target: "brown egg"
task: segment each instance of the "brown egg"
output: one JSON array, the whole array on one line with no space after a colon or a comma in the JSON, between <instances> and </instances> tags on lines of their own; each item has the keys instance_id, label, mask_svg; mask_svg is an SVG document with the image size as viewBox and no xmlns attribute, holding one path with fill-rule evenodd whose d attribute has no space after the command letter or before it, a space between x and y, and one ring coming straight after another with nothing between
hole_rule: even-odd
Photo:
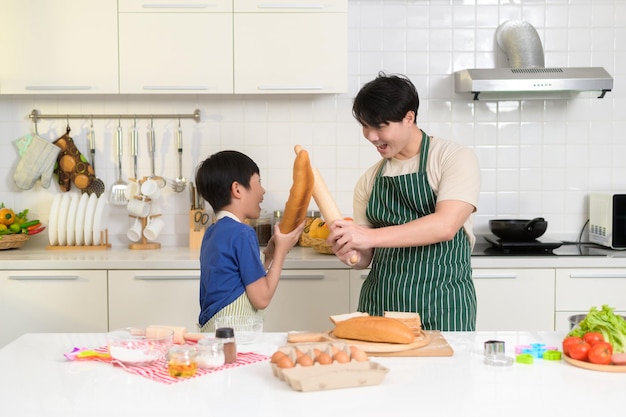
<instances>
[{"instance_id":1,"label":"brown egg","mask_svg":"<svg viewBox=\"0 0 626 417\"><path fill-rule=\"evenodd\" d=\"M293 368L294 366L294 362L288 356L284 356L278 360L276 364L278 367L283 369L288 368Z\"/></svg>"},{"instance_id":2,"label":"brown egg","mask_svg":"<svg viewBox=\"0 0 626 417\"><path fill-rule=\"evenodd\" d=\"M314 351L314 356L317 358L321 352L320 349L314 348L313 353Z\"/></svg>"},{"instance_id":3,"label":"brown egg","mask_svg":"<svg viewBox=\"0 0 626 417\"><path fill-rule=\"evenodd\" d=\"M333 360L330 355L324 352L322 352L316 357L316 361L322 365L325 365L332 364Z\"/></svg>"},{"instance_id":4,"label":"brown egg","mask_svg":"<svg viewBox=\"0 0 626 417\"><path fill-rule=\"evenodd\" d=\"M331 351L332 355L335 355L339 350L335 345L331 345Z\"/></svg>"},{"instance_id":5,"label":"brown egg","mask_svg":"<svg viewBox=\"0 0 626 417\"><path fill-rule=\"evenodd\" d=\"M342 351L337 351L333 356L333 360L334 360L341 364L350 362L350 358L346 352Z\"/></svg>"},{"instance_id":6,"label":"brown egg","mask_svg":"<svg viewBox=\"0 0 626 417\"><path fill-rule=\"evenodd\" d=\"M272 355L271 359L271 363L277 363L279 359L280 359L286 356L287 355L283 352L281 351L277 351Z\"/></svg>"},{"instance_id":7,"label":"brown egg","mask_svg":"<svg viewBox=\"0 0 626 417\"><path fill-rule=\"evenodd\" d=\"M304 353L297 348L293 348L295 349L296 358L300 358L303 354Z\"/></svg>"},{"instance_id":8,"label":"brown egg","mask_svg":"<svg viewBox=\"0 0 626 417\"><path fill-rule=\"evenodd\" d=\"M312 358L309 355L303 354L301 356L297 358L296 363L304 367L311 366L313 366L314 362Z\"/></svg>"},{"instance_id":9,"label":"brown egg","mask_svg":"<svg viewBox=\"0 0 626 417\"><path fill-rule=\"evenodd\" d=\"M359 362L366 361L368 360L368 354L357 347L352 345L350 347L351 354L351 358Z\"/></svg>"}]
</instances>

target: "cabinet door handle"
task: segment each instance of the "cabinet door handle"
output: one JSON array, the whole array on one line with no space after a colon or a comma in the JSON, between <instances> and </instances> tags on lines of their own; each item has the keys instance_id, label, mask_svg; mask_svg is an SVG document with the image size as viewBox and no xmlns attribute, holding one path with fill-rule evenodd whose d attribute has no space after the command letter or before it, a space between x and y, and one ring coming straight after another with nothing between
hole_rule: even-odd
<instances>
[{"instance_id":1,"label":"cabinet door handle","mask_svg":"<svg viewBox=\"0 0 626 417\"><path fill-rule=\"evenodd\" d=\"M138 275L134 276L134 280L151 281L175 280L198 280L201 278L196 275L182 275L170 276L148 275Z\"/></svg>"},{"instance_id":2,"label":"cabinet door handle","mask_svg":"<svg viewBox=\"0 0 626 417\"><path fill-rule=\"evenodd\" d=\"M322 9L326 7L322 4L292 4L268 3L257 4L257 9Z\"/></svg>"},{"instance_id":3,"label":"cabinet door handle","mask_svg":"<svg viewBox=\"0 0 626 417\"><path fill-rule=\"evenodd\" d=\"M618 278L616 279L622 278L620 279L626 278L626 274L622 273L570 273L570 278L576 279L577 278Z\"/></svg>"},{"instance_id":4,"label":"cabinet door handle","mask_svg":"<svg viewBox=\"0 0 626 417\"><path fill-rule=\"evenodd\" d=\"M206 86L155 86L151 86L147 85L149 86L142 86L143 90L154 90L158 91L161 90L165 91L178 90L200 90L198 91L210 90L210 89L214 90L217 88L210 88Z\"/></svg>"},{"instance_id":5,"label":"cabinet door handle","mask_svg":"<svg viewBox=\"0 0 626 417\"><path fill-rule=\"evenodd\" d=\"M61 281L78 280L80 276L73 275L69 275L47 276L40 276L36 275L30 276L25 275L23 276L10 276L7 278L11 280L22 281L34 281L38 280L55 281Z\"/></svg>"},{"instance_id":6,"label":"cabinet door handle","mask_svg":"<svg viewBox=\"0 0 626 417\"><path fill-rule=\"evenodd\" d=\"M192 8L196 9L212 7L216 7L216 4L200 3L176 4L158 4L149 3L145 4L142 4L142 8L157 8L161 9L172 8Z\"/></svg>"},{"instance_id":7,"label":"cabinet door handle","mask_svg":"<svg viewBox=\"0 0 626 417\"><path fill-rule=\"evenodd\" d=\"M323 90L323 86L319 86L313 85L309 86L303 85L259 85L257 88L260 90L268 90L266 91L276 90L280 91L285 90L295 90L308 91Z\"/></svg>"},{"instance_id":8,"label":"cabinet door handle","mask_svg":"<svg viewBox=\"0 0 626 417\"><path fill-rule=\"evenodd\" d=\"M39 91L46 91L67 90L90 90L93 88L90 86L83 86L79 85L73 86L50 86L43 85L39 86L26 86L25 88L26 90Z\"/></svg>"},{"instance_id":9,"label":"cabinet door handle","mask_svg":"<svg viewBox=\"0 0 626 417\"><path fill-rule=\"evenodd\" d=\"M515 274L473 274L471 279L517 279L519 275Z\"/></svg>"},{"instance_id":10,"label":"cabinet door handle","mask_svg":"<svg viewBox=\"0 0 626 417\"><path fill-rule=\"evenodd\" d=\"M322 274L305 274L303 275L282 275L281 274L280 279L285 279L304 280L322 280L326 277Z\"/></svg>"}]
</instances>

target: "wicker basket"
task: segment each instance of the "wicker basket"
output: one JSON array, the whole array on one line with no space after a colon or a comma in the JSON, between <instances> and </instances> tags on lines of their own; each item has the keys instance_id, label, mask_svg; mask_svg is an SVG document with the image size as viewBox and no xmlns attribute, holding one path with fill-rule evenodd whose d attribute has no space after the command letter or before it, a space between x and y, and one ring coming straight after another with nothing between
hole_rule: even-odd
<instances>
[{"instance_id":1,"label":"wicker basket","mask_svg":"<svg viewBox=\"0 0 626 417\"><path fill-rule=\"evenodd\" d=\"M11 234L7 235L0 235L0 250L20 248L24 242L25 242L29 239L29 235L25 234Z\"/></svg>"},{"instance_id":2,"label":"wicker basket","mask_svg":"<svg viewBox=\"0 0 626 417\"><path fill-rule=\"evenodd\" d=\"M309 238L311 242L311 247L317 252L322 254L326 254L333 255L334 253L332 250L332 246L327 243L325 239L315 238Z\"/></svg>"}]
</instances>

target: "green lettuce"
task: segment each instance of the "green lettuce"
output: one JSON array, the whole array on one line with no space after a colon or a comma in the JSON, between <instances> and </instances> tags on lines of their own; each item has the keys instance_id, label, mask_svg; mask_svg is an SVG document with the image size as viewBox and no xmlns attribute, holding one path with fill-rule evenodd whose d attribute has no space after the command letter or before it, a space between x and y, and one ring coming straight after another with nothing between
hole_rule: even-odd
<instances>
[{"instance_id":1,"label":"green lettuce","mask_svg":"<svg viewBox=\"0 0 626 417\"><path fill-rule=\"evenodd\" d=\"M614 353L622 353L626 352L626 320L622 317L613 313L614 309L605 304L600 311L593 305L587 315L567 336L574 336L583 337L585 333L592 332L598 332L602 334L605 340L612 345Z\"/></svg>"}]
</instances>

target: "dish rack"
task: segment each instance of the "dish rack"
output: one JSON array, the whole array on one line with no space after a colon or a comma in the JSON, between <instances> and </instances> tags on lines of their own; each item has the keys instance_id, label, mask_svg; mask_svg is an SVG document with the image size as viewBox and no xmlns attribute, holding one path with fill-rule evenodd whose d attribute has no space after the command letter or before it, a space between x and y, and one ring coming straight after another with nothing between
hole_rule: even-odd
<instances>
[{"instance_id":1,"label":"dish rack","mask_svg":"<svg viewBox=\"0 0 626 417\"><path fill-rule=\"evenodd\" d=\"M101 216L107 204L104 196L98 196L94 193L80 193L75 204L71 199L69 191L68 193L59 194L53 203L50 213L50 222L47 228L49 235L50 244L45 248L48 250L105 250L111 248L108 238L108 229L99 229L99 239L87 238L87 235L94 235L86 232L83 239L77 237L82 234L79 227L80 223L75 221L82 219L91 219L92 227L96 217ZM73 230L68 226L63 228L59 216L67 216L65 221L71 221L76 222L74 228L76 228L76 237L70 240L70 233L67 238L61 239L60 237L63 230ZM63 210L63 198L67 198L70 202L64 207L68 210ZM72 209L67 207L72 207L73 202L76 207L76 213L72 215ZM59 239L50 237L50 232L55 236L59 235ZM81 228L86 229L85 222ZM83 216L79 216L78 212L82 212ZM86 213L90 213L89 217Z\"/></svg>"}]
</instances>

